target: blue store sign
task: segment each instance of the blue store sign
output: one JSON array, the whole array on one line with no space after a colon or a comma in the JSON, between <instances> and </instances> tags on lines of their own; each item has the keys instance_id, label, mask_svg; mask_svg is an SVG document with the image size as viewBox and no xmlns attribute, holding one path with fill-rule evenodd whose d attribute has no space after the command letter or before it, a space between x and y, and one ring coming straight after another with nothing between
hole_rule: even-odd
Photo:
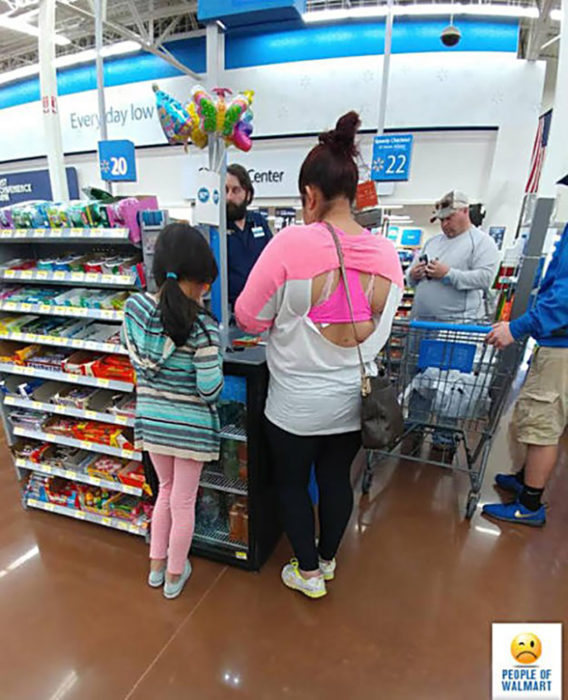
<instances>
[{"instance_id":1,"label":"blue store sign","mask_svg":"<svg viewBox=\"0 0 568 700\"><path fill-rule=\"evenodd\" d=\"M395 134L374 137L371 179L379 182L398 181L408 181L409 177L413 142L413 134Z\"/></svg>"},{"instance_id":2,"label":"blue store sign","mask_svg":"<svg viewBox=\"0 0 568 700\"><path fill-rule=\"evenodd\" d=\"M38 200L49 201L53 199L52 191L48 169L42 170L22 171L11 173L0 173L0 207L28 201ZM79 199L77 172L74 167L67 167L66 172L70 199Z\"/></svg>"},{"instance_id":3,"label":"blue store sign","mask_svg":"<svg viewBox=\"0 0 568 700\"><path fill-rule=\"evenodd\" d=\"M108 140L98 142L99 163L101 179L107 181L120 181L135 182L137 178L135 156L135 147L133 142L128 140Z\"/></svg>"}]
</instances>

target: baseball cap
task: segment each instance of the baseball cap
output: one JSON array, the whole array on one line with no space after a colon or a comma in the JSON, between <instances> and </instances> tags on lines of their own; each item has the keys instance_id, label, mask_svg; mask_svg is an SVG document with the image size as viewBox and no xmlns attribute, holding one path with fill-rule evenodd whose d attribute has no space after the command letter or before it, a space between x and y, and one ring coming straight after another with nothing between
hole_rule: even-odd
<instances>
[{"instance_id":1,"label":"baseball cap","mask_svg":"<svg viewBox=\"0 0 568 700\"><path fill-rule=\"evenodd\" d=\"M442 220L448 217L453 213L461 209L469 207L469 197L464 193L457 190L453 190L444 195L440 200L435 203L435 211L430 221L433 222L438 219Z\"/></svg>"}]
</instances>

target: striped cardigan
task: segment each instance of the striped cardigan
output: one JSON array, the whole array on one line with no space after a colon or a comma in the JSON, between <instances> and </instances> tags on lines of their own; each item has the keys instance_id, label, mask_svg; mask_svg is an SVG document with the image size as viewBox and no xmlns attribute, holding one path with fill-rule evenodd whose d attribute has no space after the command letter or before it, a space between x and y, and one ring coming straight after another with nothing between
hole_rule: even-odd
<instances>
[{"instance_id":1,"label":"striped cardigan","mask_svg":"<svg viewBox=\"0 0 568 700\"><path fill-rule=\"evenodd\" d=\"M199 315L199 323L195 323L186 344L178 348L164 332L156 299L153 295L138 293L127 299L121 336L137 374L135 433L135 446L139 450L205 462L219 460L220 427L216 404L223 386L222 359L219 343L219 334L216 322L205 313Z\"/></svg>"}]
</instances>

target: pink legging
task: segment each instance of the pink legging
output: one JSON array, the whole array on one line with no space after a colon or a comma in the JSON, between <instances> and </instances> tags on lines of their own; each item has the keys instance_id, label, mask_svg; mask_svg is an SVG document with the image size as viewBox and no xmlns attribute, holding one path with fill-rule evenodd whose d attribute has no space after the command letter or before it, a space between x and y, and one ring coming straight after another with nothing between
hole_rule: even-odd
<instances>
[{"instance_id":1,"label":"pink legging","mask_svg":"<svg viewBox=\"0 0 568 700\"><path fill-rule=\"evenodd\" d=\"M203 463L192 460L157 454L149 453L159 479L159 492L152 518L150 552L150 559L168 559L167 569L170 574L183 574L194 531L196 497Z\"/></svg>"}]
</instances>

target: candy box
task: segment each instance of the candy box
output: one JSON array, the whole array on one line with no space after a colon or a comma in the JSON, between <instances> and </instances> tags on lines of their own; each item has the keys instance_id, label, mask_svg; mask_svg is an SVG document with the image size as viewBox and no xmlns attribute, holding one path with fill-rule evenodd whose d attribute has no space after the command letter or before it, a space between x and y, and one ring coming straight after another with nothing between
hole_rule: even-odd
<instances>
[{"instance_id":1,"label":"candy box","mask_svg":"<svg viewBox=\"0 0 568 700\"><path fill-rule=\"evenodd\" d=\"M145 483L144 469L142 464L140 462L130 461L117 474L119 481L124 484L135 487L143 488Z\"/></svg>"},{"instance_id":2,"label":"candy box","mask_svg":"<svg viewBox=\"0 0 568 700\"><path fill-rule=\"evenodd\" d=\"M79 351L73 353L62 362L62 368L64 372L73 374L94 376L92 370L93 365L97 362L101 360L101 356L91 352L85 351Z\"/></svg>"}]
</instances>

